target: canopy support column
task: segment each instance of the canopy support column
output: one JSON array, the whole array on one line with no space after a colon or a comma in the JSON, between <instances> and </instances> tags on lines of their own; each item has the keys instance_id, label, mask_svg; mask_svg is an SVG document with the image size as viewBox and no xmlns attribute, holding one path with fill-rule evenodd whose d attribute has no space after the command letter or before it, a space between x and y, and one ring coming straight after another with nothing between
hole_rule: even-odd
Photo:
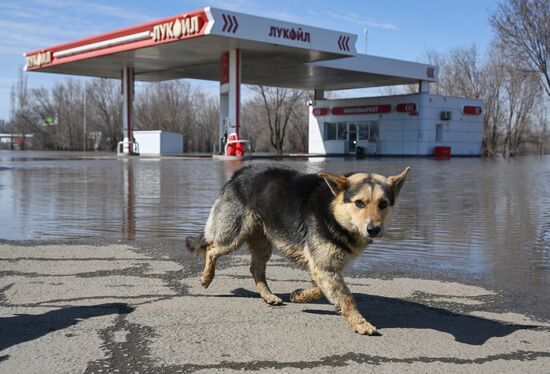
<instances>
[{"instance_id":1,"label":"canopy support column","mask_svg":"<svg viewBox=\"0 0 550 374\"><path fill-rule=\"evenodd\" d=\"M429 81L425 81L421 80L420 82L419 80L419 93L426 93L430 94L430 86L431 82Z\"/></svg>"},{"instance_id":2,"label":"canopy support column","mask_svg":"<svg viewBox=\"0 0 550 374\"><path fill-rule=\"evenodd\" d=\"M240 103L241 62L241 51L238 49L232 49L222 54L220 60L220 117L219 127L220 149L223 154L224 152L225 143L229 137L239 139Z\"/></svg>"},{"instance_id":3,"label":"canopy support column","mask_svg":"<svg viewBox=\"0 0 550 374\"><path fill-rule=\"evenodd\" d=\"M122 69L122 84L123 106L122 110L123 124L123 134L122 153L125 154L131 155L135 154L134 150L133 131L132 120L133 122L133 110L134 88L134 69L126 67L127 68Z\"/></svg>"}]
</instances>

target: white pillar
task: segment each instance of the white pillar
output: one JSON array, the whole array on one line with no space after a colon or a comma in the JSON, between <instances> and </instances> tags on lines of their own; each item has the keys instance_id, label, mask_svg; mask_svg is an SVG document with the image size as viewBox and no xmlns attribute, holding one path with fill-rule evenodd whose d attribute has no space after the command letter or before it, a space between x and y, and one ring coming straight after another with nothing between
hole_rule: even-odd
<instances>
[{"instance_id":1,"label":"white pillar","mask_svg":"<svg viewBox=\"0 0 550 374\"><path fill-rule=\"evenodd\" d=\"M122 115L123 117L123 142L124 140L123 151L124 154L133 154L133 147L129 143L133 141L133 130L132 126L133 114L134 80L134 68L124 68L122 71L122 83L123 105Z\"/></svg>"},{"instance_id":2,"label":"white pillar","mask_svg":"<svg viewBox=\"0 0 550 374\"><path fill-rule=\"evenodd\" d=\"M234 133L239 137L240 105L240 93L241 71L241 54L239 49L233 49L224 53L220 58L220 116L219 133L220 141L226 135L228 136Z\"/></svg>"},{"instance_id":3,"label":"white pillar","mask_svg":"<svg viewBox=\"0 0 550 374\"><path fill-rule=\"evenodd\" d=\"M419 81L419 99L417 107L418 116L417 117L417 155L424 155L428 154L427 148L433 127L435 123L429 114L428 109L430 106L430 82L426 81Z\"/></svg>"},{"instance_id":4,"label":"white pillar","mask_svg":"<svg viewBox=\"0 0 550 374\"><path fill-rule=\"evenodd\" d=\"M421 80L419 83L419 92L422 93L430 93L430 83L432 82L426 81Z\"/></svg>"}]
</instances>

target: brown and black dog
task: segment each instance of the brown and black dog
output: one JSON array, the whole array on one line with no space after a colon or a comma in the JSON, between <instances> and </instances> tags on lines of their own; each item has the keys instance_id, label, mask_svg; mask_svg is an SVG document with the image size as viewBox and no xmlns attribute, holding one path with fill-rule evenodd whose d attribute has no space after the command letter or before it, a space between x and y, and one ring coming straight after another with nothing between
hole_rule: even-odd
<instances>
[{"instance_id":1,"label":"brown and black dog","mask_svg":"<svg viewBox=\"0 0 550 374\"><path fill-rule=\"evenodd\" d=\"M239 169L224 186L210 213L203 235L197 238L188 238L187 247L192 252L205 255L206 259L201 283L206 289L214 278L216 261L219 257L234 251L247 242L252 256L250 270L261 296L266 303L274 305L281 304L282 300L271 292L266 281L265 269L274 247L293 261L310 272L313 284L311 288L293 291L290 298L292 302L304 303L325 297L338 308L356 333L372 335L376 333L376 328L361 315L354 299L341 274L344 267L360 255L373 238L381 237L391 218L397 198L409 172L409 166L399 175L386 178L376 174L358 173L346 176L325 173L313 174L304 174L289 168L269 166L250 166Z\"/></svg>"}]
</instances>

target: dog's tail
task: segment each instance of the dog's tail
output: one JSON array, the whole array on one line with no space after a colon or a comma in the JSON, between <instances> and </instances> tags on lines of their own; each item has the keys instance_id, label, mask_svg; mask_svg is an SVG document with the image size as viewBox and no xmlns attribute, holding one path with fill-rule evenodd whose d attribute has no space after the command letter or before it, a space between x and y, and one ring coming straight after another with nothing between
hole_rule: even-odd
<instances>
[{"instance_id":1,"label":"dog's tail","mask_svg":"<svg viewBox=\"0 0 550 374\"><path fill-rule=\"evenodd\" d=\"M201 235L195 236L188 236L186 239L186 246L188 250L196 255L199 255L204 256L206 252L206 250L209 245L204 236L204 233L199 234Z\"/></svg>"}]
</instances>

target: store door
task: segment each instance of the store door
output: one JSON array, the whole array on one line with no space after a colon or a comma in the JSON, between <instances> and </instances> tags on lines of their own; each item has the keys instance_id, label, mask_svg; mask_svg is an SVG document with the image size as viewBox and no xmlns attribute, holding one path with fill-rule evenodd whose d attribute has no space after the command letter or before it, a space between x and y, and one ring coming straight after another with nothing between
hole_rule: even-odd
<instances>
[{"instance_id":1,"label":"store door","mask_svg":"<svg viewBox=\"0 0 550 374\"><path fill-rule=\"evenodd\" d=\"M358 136L357 126L354 124L349 124L348 133L348 152L351 153L355 153L356 151Z\"/></svg>"}]
</instances>

